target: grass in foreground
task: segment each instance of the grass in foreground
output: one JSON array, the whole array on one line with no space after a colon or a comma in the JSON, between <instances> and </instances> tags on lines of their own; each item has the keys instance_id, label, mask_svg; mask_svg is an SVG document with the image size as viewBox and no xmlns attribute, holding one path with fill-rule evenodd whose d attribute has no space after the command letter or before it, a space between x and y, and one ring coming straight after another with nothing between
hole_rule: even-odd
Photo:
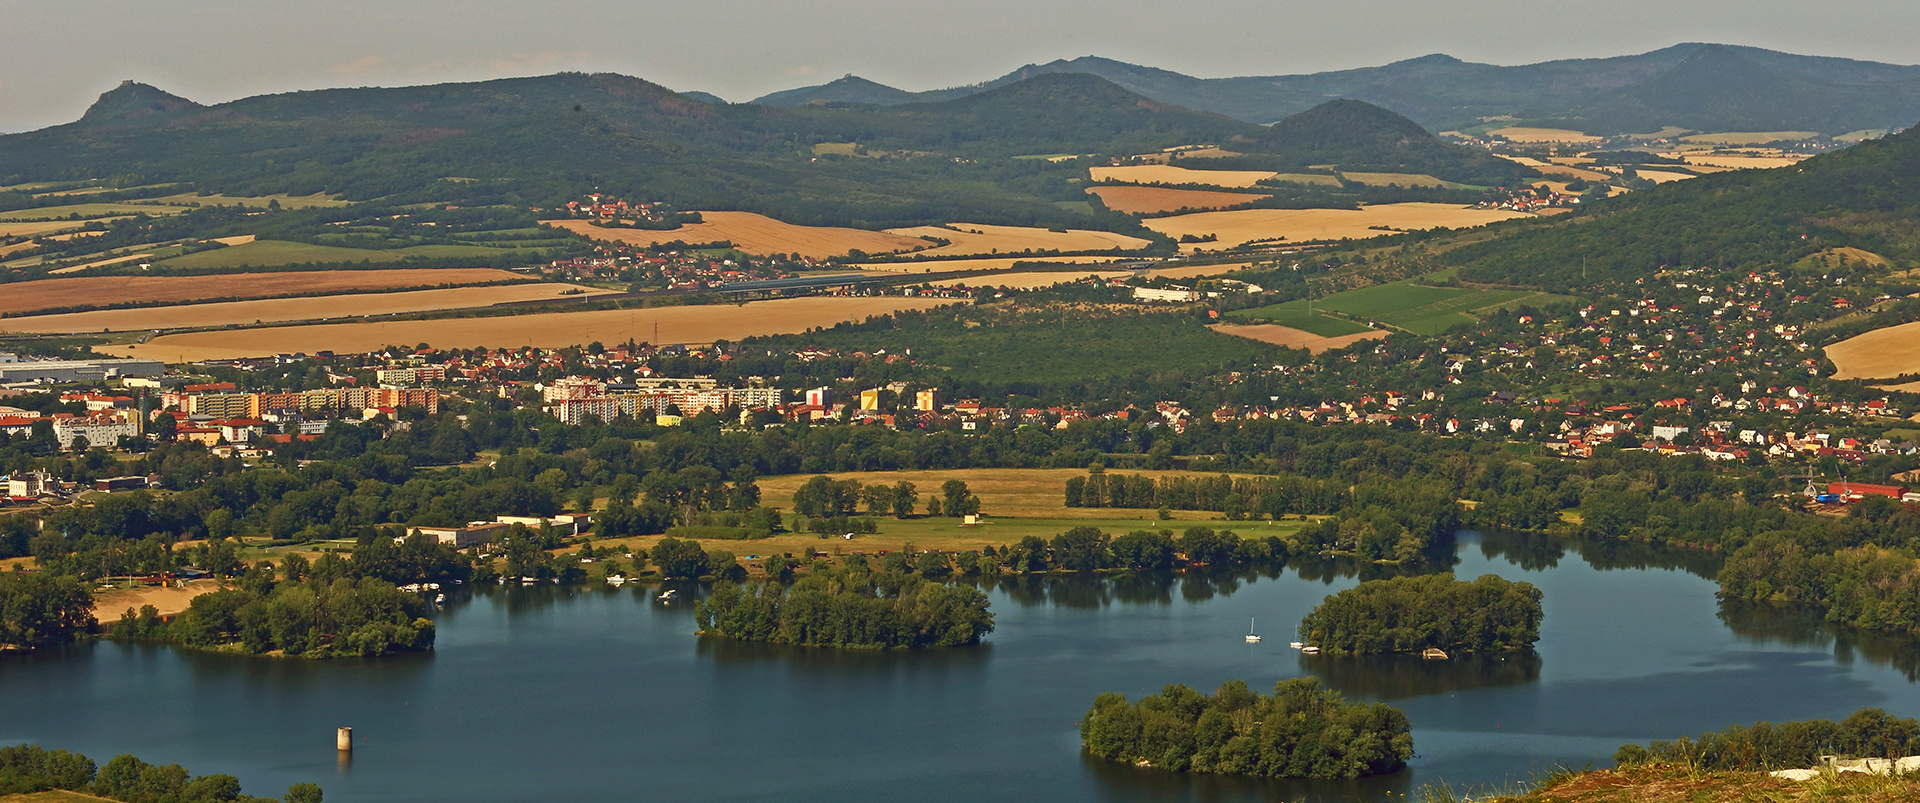
<instances>
[{"instance_id":1,"label":"grass in foreground","mask_svg":"<svg viewBox=\"0 0 1920 803\"><path fill-rule=\"evenodd\" d=\"M1471 799L1480 803L1753 803L1797 803L1801 801L1842 801L1846 803L1887 803L1920 799L1920 778L1846 773L1823 776L1802 783L1774 778L1763 772L1710 772L1672 765L1650 765L1620 769L1561 774L1547 778L1539 787L1522 794L1462 795L1429 786L1420 793L1420 799L1432 803L1452 803Z\"/></svg>"}]
</instances>

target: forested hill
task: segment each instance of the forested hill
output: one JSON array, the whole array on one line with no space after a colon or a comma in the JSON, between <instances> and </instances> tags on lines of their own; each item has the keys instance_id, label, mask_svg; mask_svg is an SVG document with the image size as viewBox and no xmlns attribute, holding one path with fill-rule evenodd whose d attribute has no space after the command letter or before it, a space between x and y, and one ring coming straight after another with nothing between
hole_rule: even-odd
<instances>
[{"instance_id":1,"label":"forested hill","mask_svg":"<svg viewBox=\"0 0 1920 803\"><path fill-rule=\"evenodd\" d=\"M1424 173L1450 181L1486 186L1510 186L1535 172L1487 152L1446 143L1433 136L1413 120L1383 108L1358 100L1333 100L1273 124L1245 150L1278 154L1289 168L1333 163L1348 171L1366 171Z\"/></svg>"},{"instance_id":2,"label":"forested hill","mask_svg":"<svg viewBox=\"0 0 1920 803\"><path fill-rule=\"evenodd\" d=\"M1456 249L1441 257L1447 263L1460 266L1462 279L1568 291L1606 280L1633 280L1664 266L1703 266L1784 269L1804 257L1830 248L1853 247L1901 262L1920 257L1920 130L1911 130L1805 161L1792 168L1732 171L1664 185L1599 202L1578 216L1563 217L1493 240Z\"/></svg>"},{"instance_id":3,"label":"forested hill","mask_svg":"<svg viewBox=\"0 0 1920 803\"><path fill-rule=\"evenodd\" d=\"M1741 46L1688 43L1640 54L1591 59L1567 59L1515 66L1472 63L1438 53L1375 67L1308 74L1203 78L1091 56L1023 66L996 80L917 94L858 79L861 92L851 97L849 79L771 94L755 102L782 107L822 100L890 104L948 99L1047 73L1094 74L1132 91L1163 102L1264 125L1336 98L1363 100L1403 114L1436 131L1472 126L1487 118L1509 115L1538 122L1555 121L1599 135L1655 131L1665 125L1711 131L1811 130L1831 135L1862 129L1898 128L1920 118L1920 67L1792 54Z\"/></svg>"},{"instance_id":4,"label":"forested hill","mask_svg":"<svg viewBox=\"0 0 1920 803\"><path fill-rule=\"evenodd\" d=\"M189 182L203 189L238 194L333 192L357 199L524 204L556 202L593 189L698 208L755 210L795 222L888 225L966 221L1094 225L1089 213L1062 209L1053 202L1085 198L1069 180L1078 168L1006 158L1025 153L1129 153L1256 131L1253 126L1148 100L1090 76L1045 76L946 104L780 109L701 102L635 77L577 74L390 89L337 89L254 97L212 106L158 102L159 89L115 89L79 122L0 138L0 183L112 177L124 183ZM873 143L897 151L870 158L817 158L816 143Z\"/></svg>"}]
</instances>

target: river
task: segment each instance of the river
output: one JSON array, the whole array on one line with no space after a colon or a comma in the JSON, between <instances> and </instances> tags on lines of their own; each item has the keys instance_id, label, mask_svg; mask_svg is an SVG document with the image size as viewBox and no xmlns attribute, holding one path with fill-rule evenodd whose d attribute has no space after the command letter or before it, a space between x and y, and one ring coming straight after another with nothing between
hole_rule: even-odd
<instances>
[{"instance_id":1,"label":"river","mask_svg":"<svg viewBox=\"0 0 1920 803\"><path fill-rule=\"evenodd\" d=\"M102 762L119 752L240 778L250 794L276 796L294 781L320 782L329 801L724 800L1015 799L1144 801L1385 800L1434 782L1479 791L1524 782L1560 767L1606 766L1617 745L1767 719L1841 718L1864 705L1920 714L1919 651L1911 640L1864 641L1830 634L1807 615L1718 605L1709 560L1526 537L1465 534L1452 570L1464 579L1490 573L1540 586L1546 611L1537 656L1446 662L1308 657L1288 648L1294 623L1326 595L1358 583L1352 567L1318 564L1218 576L1178 575L1108 579L1017 578L989 588L998 628L982 648L895 654L773 647L696 638L692 602L657 603L653 587L491 588L456 596L438 615L438 648L431 653L372 660L270 660L107 642L0 662L0 744L31 742L81 751ZM1075 722L1101 691L1138 697L1178 681L1209 692L1222 681L1242 678L1257 689L1313 673L1355 699L1390 702L1412 719L1417 756L1405 773L1351 783L1272 782L1179 775L1107 764L1081 755ZM347 761L334 752L334 728L355 727L357 748ZM1251 617L1264 642L1243 642Z\"/></svg>"}]
</instances>

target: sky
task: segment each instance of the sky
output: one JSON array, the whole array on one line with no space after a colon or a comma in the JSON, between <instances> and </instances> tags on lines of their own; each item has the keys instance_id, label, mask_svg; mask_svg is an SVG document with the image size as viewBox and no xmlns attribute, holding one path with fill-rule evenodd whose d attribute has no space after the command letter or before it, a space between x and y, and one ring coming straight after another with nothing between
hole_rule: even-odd
<instances>
[{"instance_id":1,"label":"sky","mask_svg":"<svg viewBox=\"0 0 1920 803\"><path fill-rule=\"evenodd\" d=\"M409 85L582 71L631 74L677 90L703 90L735 102L853 74L911 91L988 81L1026 64L1092 55L1204 77L1290 74L1373 66L1434 53L1501 65L1634 54L1684 42L1712 42L1901 64L1920 64L1920 3L1913 0L1441 0L1187 0L1178 4L1143 0L681 0L466 0L0 0L0 132L18 132L76 120L99 94L130 78L208 105L260 94L335 87Z\"/></svg>"}]
</instances>

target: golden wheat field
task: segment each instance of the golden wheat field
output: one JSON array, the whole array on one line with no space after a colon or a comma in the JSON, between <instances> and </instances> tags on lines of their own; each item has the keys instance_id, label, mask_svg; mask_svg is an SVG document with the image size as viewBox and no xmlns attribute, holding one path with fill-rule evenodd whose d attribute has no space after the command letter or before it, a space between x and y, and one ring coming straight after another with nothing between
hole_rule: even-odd
<instances>
[{"instance_id":1,"label":"golden wheat field","mask_svg":"<svg viewBox=\"0 0 1920 803\"><path fill-rule=\"evenodd\" d=\"M0 238L33 237L80 228L88 221L57 220L34 220L30 221L0 221Z\"/></svg>"},{"instance_id":2,"label":"golden wheat field","mask_svg":"<svg viewBox=\"0 0 1920 803\"><path fill-rule=\"evenodd\" d=\"M468 285L524 279L522 275L494 268L418 269L307 271L189 276L108 276L36 280L6 285L4 293L0 293L0 314L14 315L48 309L69 308L80 305L107 306L136 303L177 303L218 298L250 299L316 293L332 293L446 285Z\"/></svg>"},{"instance_id":3,"label":"golden wheat field","mask_svg":"<svg viewBox=\"0 0 1920 803\"><path fill-rule=\"evenodd\" d=\"M1189 266L1170 268L1160 268L1147 271L1147 275L1151 277L1161 277L1177 279L1218 276L1252 266L1251 262L1236 262L1224 264Z\"/></svg>"},{"instance_id":4,"label":"golden wheat field","mask_svg":"<svg viewBox=\"0 0 1920 803\"><path fill-rule=\"evenodd\" d=\"M1885 378L1920 372L1920 322L1913 322L1871 331L1826 347L1825 352L1837 368L1834 379Z\"/></svg>"},{"instance_id":5,"label":"golden wheat field","mask_svg":"<svg viewBox=\"0 0 1920 803\"><path fill-rule=\"evenodd\" d=\"M1276 173L1264 171L1199 170L1165 165L1130 165L1126 166L1103 166L1090 168L1092 180L1097 182L1108 181L1136 184L1199 185L1233 188L1253 188L1258 181L1274 177Z\"/></svg>"},{"instance_id":6,"label":"golden wheat field","mask_svg":"<svg viewBox=\"0 0 1920 803\"><path fill-rule=\"evenodd\" d=\"M900 262L864 263L854 266L866 272L900 274L938 273L953 271L1004 271L1012 269L1016 263L1089 264L1111 261L1121 258L1108 256L1086 255L1081 256L1015 257L967 258Z\"/></svg>"},{"instance_id":7,"label":"golden wheat field","mask_svg":"<svg viewBox=\"0 0 1920 803\"><path fill-rule=\"evenodd\" d=\"M1693 174L1668 171L1637 169L1636 174L1640 177L1653 181L1657 184L1661 184L1695 178Z\"/></svg>"},{"instance_id":8,"label":"golden wheat field","mask_svg":"<svg viewBox=\"0 0 1920 803\"><path fill-rule=\"evenodd\" d=\"M1525 213L1494 209L1475 209L1448 204L1405 203L1363 207L1358 210L1326 209L1283 210L1262 209L1207 212L1144 220L1146 226L1172 237L1215 235L1217 242L1182 245L1182 251L1221 249L1253 241L1284 238L1287 244L1348 238L1359 239L1390 235L1400 230L1473 227L1521 216ZM1379 225L1392 230L1372 229Z\"/></svg>"},{"instance_id":9,"label":"golden wheat field","mask_svg":"<svg viewBox=\"0 0 1920 803\"><path fill-rule=\"evenodd\" d=\"M1541 143L1575 143L1596 142L1601 139L1573 130L1514 126L1488 131L1489 135L1504 137L1513 142L1526 144Z\"/></svg>"},{"instance_id":10,"label":"golden wheat field","mask_svg":"<svg viewBox=\"0 0 1920 803\"><path fill-rule=\"evenodd\" d=\"M1089 188L1088 192L1097 196L1108 209L1131 215L1156 214L1186 209L1195 210L1209 210L1238 205L1270 197L1266 195L1213 191L1178 189L1148 186L1098 186Z\"/></svg>"},{"instance_id":11,"label":"golden wheat field","mask_svg":"<svg viewBox=\"0 0 1920 803\"><path fill-rule=\"evenodd\" d=\"M1030 250L1086 251L1115 249L1136 250L1149 246L1148 240L1109 232L1073 229L1057 232L1041 228L965 223L951 223L948 227L928 226L888 229L887 233L905 238L936 237L951 241L949 245L936 247L919 253L929 256L962 256L1017 253Z\"/></svg>"},{"instance_id":12,"label":"golden wheat field","mask_svg":"<svg viewBox=\"0 0 1920 803\"><path fill-rule=\"evenodd\" d=\"M1221 324L1210 327L1216 332L1291 348L1304 348L1315 354L1349 345L1364 340L1384 338L1390 333L1383 330L1377 330L1334 337L1325 337L1309 332L1274 324L1232 325Z\"/></svg>"},{"instance_id":13,"label":"golden wheat field","mask_svg":"<svg viewBox=\"0 0 1920 803\"><path fill-rule=\"evenodd\" d=\"M1561 158L1544 161L1528 157L1514 156L1502 156L1516 163L1535 168L1546 174L1589 181L1604 182L1612 180L1611 175L1584 168L1578 165L1591 163L1581 159Z\"/></svg>"},{"instance_id":14,"label":"golden wheat field","mask_svg":"<svg viewBox=\"0 0 1920 803\"><path fill-rule=\"evenodd\" d=\"M815 259L842 256L854 250L870 253L894 253L922 248L932 245L925 240L886 233L847 228L802 226L787 223L758 214L741 212L701 212L703 222L665 231L596 227L583 220L550 220L542 223L593 239L645 246L677 240L691 244L709 242L730 241L741 251L757 255L798 253Z\"/></svg>"},{"instance_id":15,"label":"golden wheat field","mask_svg":"<svg viewBox=\"0 0 1920 803\"><path fill-rule=\"evenodd\" d=\"M364 353L389 345L429 344L441 348L522 347L555 348L592 342L708 343L718 339L737 340L752 336L794 333L907 309L925 309L955 303L948 300L890 296L870 297L815 296L731 305L712 305L534 314L517 316L306 325L184 333L157 337L145 344L95 347L107 353L181 362L327 350L343 353Z\"/></svg>"},{"instance_id":16,"label":"golden wheat field","mask_svg":"<svg viewBox=\"0 0 1920 803\"><path fill-rule=\"evenodd\" d=\"M1804 160L1805 156L1793 155L1741 155L1719 154L1685 154L1682 159L1691 165L1701 165L1731 169L1769 169L1794 165Z\"/></svg>"},{"instance_id":17,"label":"golden wheat field","mask_svg":"<svg viewBox=\"0 0 1920 803\"><path fill-rule=\"evenodd\" d=\"M1696 134L1680 137L1681 142L1723 146L1760 145L1773 142L1803 140L1819 136L1818 132L1806 131L1773 131L1769 132L1727 132Z\"/></svg>"},{"instance_id":18,"label":"golden wheat field","mask_svg":"<svg viewBox=\"0 0 1920 803\"><path fill-rule=\"evenodd\" d=\"M186 328L371 316L482 307L503 303L559 298L565 295L599 295L614 291L557 283L541 283L255 300L57 314L0 319L0 331L46 333L121 331Z\"/></svg>"}]
</instances>

